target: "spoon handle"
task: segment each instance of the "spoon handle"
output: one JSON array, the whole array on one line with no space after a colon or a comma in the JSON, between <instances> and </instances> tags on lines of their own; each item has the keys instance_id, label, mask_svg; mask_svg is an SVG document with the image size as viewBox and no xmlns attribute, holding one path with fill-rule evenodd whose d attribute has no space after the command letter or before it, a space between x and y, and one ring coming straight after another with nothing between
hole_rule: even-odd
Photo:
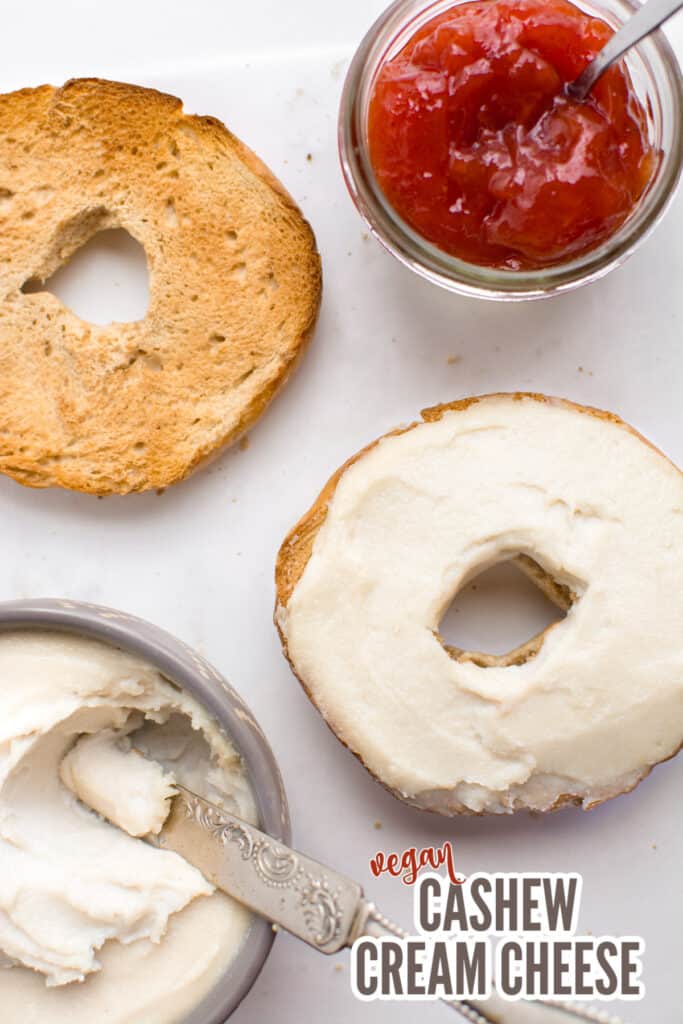
<instances>
[{"instance_id":1,"label":"spoon handle","mask_svg":"<svg viewBox=\"0 0 683 1024\"><path fill-rule=\"evenodd\" d=\"M621 57L633 46L660 26L683 7L683 0L648 0L611 38L575 81L567 86L567 92L573 99L584 100L597 80L609 66Z\"/></svg>"}]
</instances>

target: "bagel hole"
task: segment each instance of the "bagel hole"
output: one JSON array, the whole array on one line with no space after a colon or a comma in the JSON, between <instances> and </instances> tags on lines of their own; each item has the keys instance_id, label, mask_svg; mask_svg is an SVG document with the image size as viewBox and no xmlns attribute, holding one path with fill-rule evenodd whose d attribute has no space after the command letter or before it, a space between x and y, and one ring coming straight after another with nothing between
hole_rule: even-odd
<instances>
[{"instance_id":1,"label":"bagel hole","mask_svg":"<svg viewBox=\"0 0 683 1024\"><path fill-rule=\"evenodd\" d=\"M537 643L529 643L566 617L566 611L549 599L543 591L511 559L496 564L473 578L457 593L444 614L439 626L439 638L451 655L462 661L472 661L482 666L508 664L521 664L535 656L542 644L542 636ZM528 560L543 575L543 570Z\"/></svg>"},{"instance_id":2,"label":"bagel hole","mask_svg":"<svg viewBox=\"0 0 683 1024\"><path fill-rule=\"evenodd\" d=\"M76 252L68 263L60 268L44 283L30 278L22 287L23 293L50 292L82 320L99 325L137 321L145 317L149 304L149 276L145 249L124 229L105 229L98 232Z\"/></svg>"}]
</instances>

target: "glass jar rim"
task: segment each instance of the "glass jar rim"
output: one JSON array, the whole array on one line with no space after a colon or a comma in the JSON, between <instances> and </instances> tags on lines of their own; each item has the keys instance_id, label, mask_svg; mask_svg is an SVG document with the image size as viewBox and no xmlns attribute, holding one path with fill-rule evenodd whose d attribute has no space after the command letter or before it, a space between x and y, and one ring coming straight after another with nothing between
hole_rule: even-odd
<instances>
[{"instance_id":1,"label":"glass jar rim","mask_svg":"<svg viewBox=\"0 0 683 1024\"><path fill-rule=\"evenodd\" d=\"M661 151L659 163L646 190L625 222L601 244L566 262L536 270L507 270L476 265L452 256L425 239L401 218L380 189L368 154L364 126L363 93L372 82L393 43L420 18L464 3L468 0L397 0L378 17L362 40L347 71L339 112L338 141L342 170L349 193L371 231L391 254L418 274L451 291L483 298L517 300L542 298L568 291L598 279L625 261L657 226L674 196L683 165L683 75L671 45L660 29L633 49L642 64L652 91L658 98L663 113L669 117L672 138L668 146ZM633 0L572 0L579 8L621 23L640 5Z\"/></svg>"}]
</instances>

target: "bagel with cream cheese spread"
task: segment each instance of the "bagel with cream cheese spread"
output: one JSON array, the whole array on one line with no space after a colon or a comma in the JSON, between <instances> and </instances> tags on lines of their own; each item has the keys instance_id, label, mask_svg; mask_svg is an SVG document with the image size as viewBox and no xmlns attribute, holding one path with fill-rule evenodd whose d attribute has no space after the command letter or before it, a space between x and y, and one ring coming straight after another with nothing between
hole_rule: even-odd
<instances>
[{"instance_id":1,"label":"bagel with cream cheese spread","mask_svg":"<svg viewBox=\"0 0 683 1024\"><path fill-rule=\"evenodd\" d=\"M616 416L541 395L499 393L424 411L422 421L382 437L343 465L282 545L276 566L276 621L290 665L333 731L392 792L415 806L443 813L507 813L520 809L546 811L570 802L588 808L633 788L658 763L676 754L683 742L683 595L683 475L671 462ZM477 574L506 559L514 559L567 613L565 618L517 650L498 657L449 647L439 635L439 622L455 595Z\"/></svg>"}]
</instances>

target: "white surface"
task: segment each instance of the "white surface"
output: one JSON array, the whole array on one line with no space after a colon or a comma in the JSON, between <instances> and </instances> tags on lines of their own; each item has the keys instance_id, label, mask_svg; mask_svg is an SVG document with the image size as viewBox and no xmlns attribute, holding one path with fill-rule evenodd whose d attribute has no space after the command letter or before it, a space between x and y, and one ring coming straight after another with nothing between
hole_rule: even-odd
<instances>
[{"instance_id":1,"label":"white surface","mask_svg":"<svg viewBox=\"0 0 683 1024\"><path fill-rule=\"evenodd\" d=\"M581 927L599 933L643 934L647 942L644 1003L615 1008L632 1024L680 1024L681 851L680 794L683 758L661 767L635 792L587 815L571 810L544 819L443 821L403 807L375 784L326 729L284 663L272 622L274 558L280 541L335 468L369 439L416 415L421 407L473 393L518 389L545 391L617 411L682 465L681 398L683 391L683 195L653 237L626 266L590 288L542 304L492 305L449 296L414 278L364 236L364 229L344 191L336 163L335 117L345 58L382 3L378 0L262 2L109 3L39 1L14 8L4 23L0 85L4 90L80 74L122 77L182 95L189 110L220 116L266 160L300 202L316 230L325 266L325 296L318 334L295 379L251 434L248 450L233 450L204 472L163 494L101 500L61 492L33 492L0 478L4 533L0 597L69 596L116 605L156 621L201 649L243 692L269 736L285 776L298 844L361 880L387 913L409 925L410 896L396 881L371 881L367 860L379 847L390 850L454 840L460 870L580 870L586 877ZM250 996L233 1018L236 1024L313 1021L412 1024L418 1015L412 1005L356 1003L348 990L348 960L326 960L283 936ZM428 1005L419 1010L420 1021L456 1019L444 1008ZM137 302L145 290L131 286Z\"/></svg>"}]
</instances>

